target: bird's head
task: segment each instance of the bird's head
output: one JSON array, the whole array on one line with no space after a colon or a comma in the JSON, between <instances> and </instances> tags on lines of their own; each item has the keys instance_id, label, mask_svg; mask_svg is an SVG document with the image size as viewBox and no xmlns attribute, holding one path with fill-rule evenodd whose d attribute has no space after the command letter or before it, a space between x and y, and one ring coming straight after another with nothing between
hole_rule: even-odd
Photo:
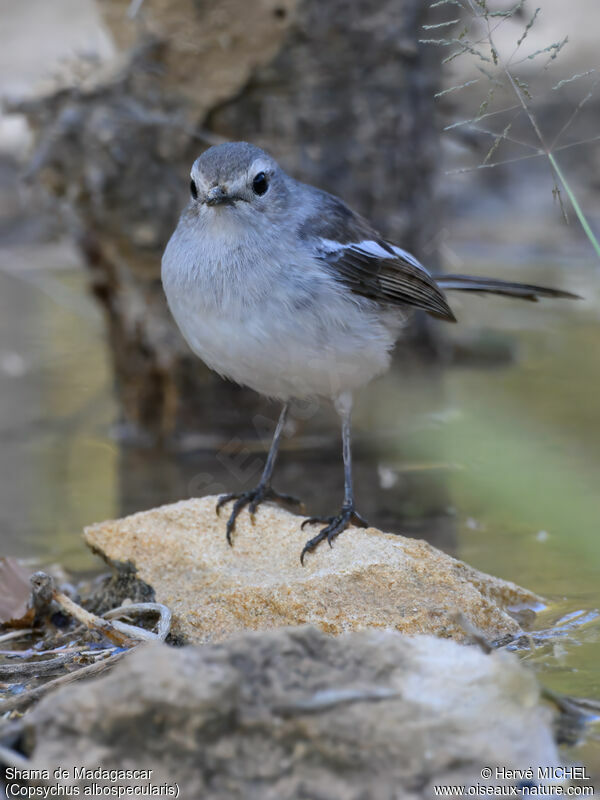
<instances>
[{"instance_id":1,"label":"bird's head","mask_svg":"<svg viewBox=\"0 0 600 800\"><path fill-rule=\"evenodd\" d=\"M269 211L274 212L284 203L288 193L287 183L289 179L273 158L259 148L244 142L236 142L210 147L194 162L191 172L190 190L191 194L191 209L200 215L224 219L248 219L257 213L269 215Z\"/></svg>"}]
</instances>

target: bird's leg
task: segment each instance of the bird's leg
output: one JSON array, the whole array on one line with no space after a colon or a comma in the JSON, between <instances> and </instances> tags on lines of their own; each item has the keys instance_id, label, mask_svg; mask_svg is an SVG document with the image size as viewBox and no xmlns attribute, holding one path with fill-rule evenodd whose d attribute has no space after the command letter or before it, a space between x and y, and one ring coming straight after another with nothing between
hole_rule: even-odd
<instances>
[{"instance_id":1,"label":"bird's leg","mask_svg":"<svg viewBox=\"0 0 600 800\"><path fill-rule=\"evenodd\" d=\"M368 523L355 511L352 472L351 437L351 412L352 400L349 393L341 396L335 405L342 420L342 434L345 487L343 504L339 514L331 517L309 517L302 524L303 529L305 525L317 523L325 523L325 527L321 529L317 535L305 543L300 559L302 564L307 552L314 550L319 543L326 539L331 547L334 538L349 526L368 527Z\"/></svg>"},{"instance_id":2,"label":"bird's leg","mask_svg":"<svg viewBox=\"0 0 600 800\"><path fill-rule=\"evenodd\" d=\"M235 501L227 523L226 534L228 542L232 544L231 536L235 527L237 517L243 508L247 505L252 519L256 510L261 503L267 500L273 500L280 503L301 506L301 501L290 495L279 493L272 489L270 483L278 452L281 436L289 409L289 403L284 403L276 428L263 472L258 485L253 489L243 492L226 494L219 498L216 509L218 515L222 506L232 500Z\"/></svg>"}]
</instances>

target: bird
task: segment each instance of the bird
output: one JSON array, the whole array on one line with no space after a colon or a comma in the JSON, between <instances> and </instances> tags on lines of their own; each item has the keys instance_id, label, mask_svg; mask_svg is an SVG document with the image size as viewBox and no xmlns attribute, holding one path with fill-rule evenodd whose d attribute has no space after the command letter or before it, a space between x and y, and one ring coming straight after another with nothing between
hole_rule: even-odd
<instances>
[{"instance_id":1,"label":"bird","mask_svg":"<svg viewBox=\"0 0 600 800\"><path fill-rule=\"evenodd\" d=\"M319 531L303 545L300 562L324 540L330 543L349 526L368 527L368 523L356 510L352 476L351 415L354 392L389 369L392 350L412 312L420 310L443 321L457 321L444 292L451 290L497 294L535 302L540 298L576 298L571 292L533 285L458 274L431 274L416 257L380 234L371 223L334 195L294 179L265 151L247 142L230 142L207 148L193 164L190 175L190 197L162 257L161 278L170 312L191 350L220 375L281 403L281 411L260 481L254 489L226 494L218 499L217 510L233 501L225 529L230 545L238 516L246 506L252 518L263 501L297 504L297 500L272 488L272 476L291 401L316 398L332 402L341 419L344 495L340 511L330 517L307 517L301 527L319 525Z\"/></svg>"}]
</instances>

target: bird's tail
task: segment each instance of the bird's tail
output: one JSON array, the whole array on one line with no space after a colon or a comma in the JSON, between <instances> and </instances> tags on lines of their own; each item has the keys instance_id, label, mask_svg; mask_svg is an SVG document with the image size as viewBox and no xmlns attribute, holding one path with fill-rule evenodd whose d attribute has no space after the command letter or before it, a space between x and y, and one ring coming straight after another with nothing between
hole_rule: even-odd
<instances>
[{"instance_id":1,"label":"bird's tail","mask_svg":"<svg viewBox=\"0 0 600 800\"><path fill-rule=\"evenodd\" d=\"M443 291L454 290L488 293L519 298L537 303L539 298L558 298L581 299L578 295L561 290L533 285L472 276L451 274L434 275L433 278Z\"/></svg>"}]
</instances>

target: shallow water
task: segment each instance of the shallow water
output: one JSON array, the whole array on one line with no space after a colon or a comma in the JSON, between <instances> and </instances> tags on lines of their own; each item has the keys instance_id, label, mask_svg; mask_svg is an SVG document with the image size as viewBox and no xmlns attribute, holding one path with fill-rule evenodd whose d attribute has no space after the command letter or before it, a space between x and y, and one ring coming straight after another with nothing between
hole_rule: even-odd
<instances>
[{"instance_id":1,"label":"shallow water","mask_svg":"<svg viewBox=\"0 0 600 800\"><path fill-rule=\"evenodd\" d=\"M521 654L535 665L544 684L556 691L600 699L600 579L600 497L599 314L592 268L571 275L571 285L587 297L580 303L523 304L492 298L452 299L462 325L445 327L457 353L469 355L429 374L406 374L399 367L361 394L356 411L356 479L359 510L380 527L425 538L476 567L530 588L549 601L535 628L553 627L563 619L564 634ZM0 509L2 554L59 563L79 573L101 567L80 542L84 524L209 491L252 484L261 465L262 447L249 426L243 470L231 455L231 440L190 441L178 452L165 452L118 442L117 415L101 316L86 296L84 276L59 249L49 259L37 248L0 253ZM332 512L341 502L342 476L337 430L317 433L310 418L298 424L297 436L286 440L275 486L302 495L311 511ZM586 742L573 752L600 775L600 751L593 728ZM560 283L558 271L527 266L523 278ZM213 430L219 434L217 410Z\"/></svg>"}]
</instances>

